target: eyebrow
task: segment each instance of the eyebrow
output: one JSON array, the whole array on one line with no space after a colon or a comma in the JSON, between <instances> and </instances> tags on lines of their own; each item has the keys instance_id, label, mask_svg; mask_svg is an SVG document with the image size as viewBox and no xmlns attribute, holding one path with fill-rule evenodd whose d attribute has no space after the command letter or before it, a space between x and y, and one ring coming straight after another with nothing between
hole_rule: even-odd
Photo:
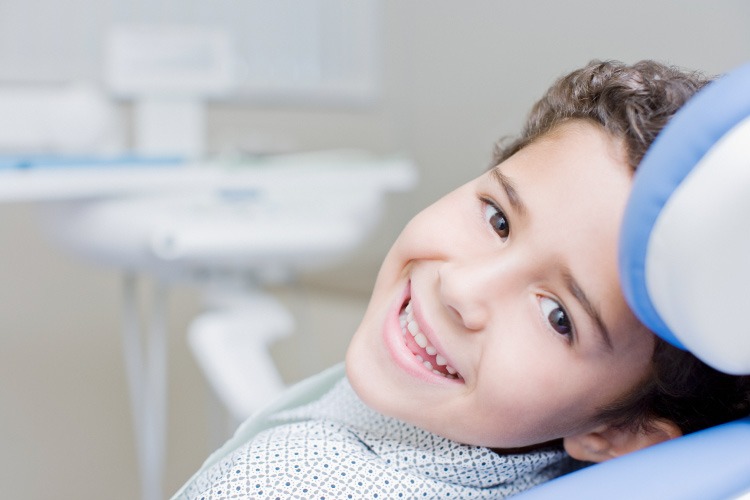
<instances>
[{"instance_id":1,"label":"eyebrow","mask_svg":"<svg viewBox=\"0 0 750 500\"><path fill-rule=\"evenodd\" d=\"M528 211L526 206L523 202L517 191L513 182L506 176L502 173L498 167L494 167L491 171L492 176L504 191L513 209L522 216L526 215Z\"/></svg>"},{"instance_id":2,"label":"eyebrow","mask_svg":"<svg viewBox=\"0 0 750 500\"><path fill-rule=\"evenodd\" d=\"M563 277L570 293L573 295L597 326L596 330L600 339L611 352L614 349L608 329L604 323L598 310L588 298L583 290L568 269L563 269Z\"/></svg>"}]
</instances>

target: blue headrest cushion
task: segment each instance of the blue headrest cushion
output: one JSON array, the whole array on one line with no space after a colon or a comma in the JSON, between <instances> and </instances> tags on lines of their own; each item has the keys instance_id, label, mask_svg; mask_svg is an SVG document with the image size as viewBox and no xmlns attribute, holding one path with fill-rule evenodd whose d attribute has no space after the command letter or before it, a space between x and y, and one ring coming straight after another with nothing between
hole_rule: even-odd
<instances>
[{"instance_id":1,"label":"blue headrest cushion","mask_svg":"<svg viewBox=\"0 0 750 500\"><path fill-rule=\"evenodd\" d=\"M652 144L637 171L622 225L619 260L621 280L626 299L635 313L646 326L673 345L690 351L705 362L728 373L750 373L750 293L747 288L750 283L750 63L714 81L699 92L677 113Z\"/></svg>"}]
</instances>

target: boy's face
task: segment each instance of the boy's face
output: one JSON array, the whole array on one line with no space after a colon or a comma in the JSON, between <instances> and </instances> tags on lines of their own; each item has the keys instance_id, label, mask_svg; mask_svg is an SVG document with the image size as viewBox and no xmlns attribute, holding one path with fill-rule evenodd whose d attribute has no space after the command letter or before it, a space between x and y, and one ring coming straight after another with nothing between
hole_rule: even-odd
<instances>
[{"instance_id":1,"label":"boy's face","mask_svg":"<svg viewBox=\"0 0 750 500\"><path fill-rule=\"evenodd\" d=\"M352 385L363 400L377 410L459 442L498 448L522 447L590 431L597 427L596 411L627 393L647 376L654 339L633 317L621 295L616 264L616 247L621 218L632 180L621 145L596 125L574 120L520 151L498 167L454 191L417 215L406 227L384 261L366 314L347 352L347 371ZM407 327L400 325L408 314Z\"/></svg>"}]
</instances>

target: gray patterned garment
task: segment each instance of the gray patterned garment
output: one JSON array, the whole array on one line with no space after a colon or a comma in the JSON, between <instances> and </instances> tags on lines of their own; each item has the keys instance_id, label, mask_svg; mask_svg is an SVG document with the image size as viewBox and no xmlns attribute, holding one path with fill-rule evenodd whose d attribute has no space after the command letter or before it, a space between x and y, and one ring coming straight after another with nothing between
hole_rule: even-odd
<instances>
[{"instance_id":1,"label":"gray patterned garment","mask_svg":"<svg viewBox=\"0 0 750 500\"><path fill-rule=\"evenodd\" d=\"M275 426L260 433L251 440L194 478L179 498L194 500L210 500L236 498L272 499L451 498L501 498L518 493L569 471L573 463L562 450L552 449L523 454L499 455L486 448L460 444L373 411L359 400L345 378L322 398L310 404L273 415Z\"/></svg>"}]
</instances>

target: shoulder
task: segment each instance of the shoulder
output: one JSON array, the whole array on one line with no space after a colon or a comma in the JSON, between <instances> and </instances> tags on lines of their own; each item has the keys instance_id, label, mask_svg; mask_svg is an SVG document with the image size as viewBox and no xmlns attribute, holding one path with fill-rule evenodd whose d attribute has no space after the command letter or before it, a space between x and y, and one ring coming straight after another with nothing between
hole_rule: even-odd
<instances>
[{"instance_id":1,"label":"shoulder","mask_svg":"<svg viewBox=\"0 0 750 500\"><path fill-rule=\"evenodd\" d=\"M224 498L228 494L235 494L242 498L254 498L269 495L273 498L280 496L284 498L307 497L312 495L335 496L336 491L348 491L352 481L361 476L364 471L376 469L382 474L382 468L377 465L377 457L341 423L324 420L308 420L276 426L258 433L253 439L223 458L194 479L186 489L183 498Z\"/></svg>"},{"instance_id":2,"label":"shoulder","mask_svg":"<svg viewBox=\"0 0 750 500\"><path fill-rule=\"evenodd\" d=\"M205 477L205 472L249 443L260 433L279 424L273 417L279 413L301 407L317 400L330 391L337 383L345 378L345 371L343 362L297 383L287 389L274 401L243 422L232 437L221 447L209 456L202 466L182 488L177 492L173 498L181 498L186 489L201 477Z\"/></svg>"}]
</instances>

